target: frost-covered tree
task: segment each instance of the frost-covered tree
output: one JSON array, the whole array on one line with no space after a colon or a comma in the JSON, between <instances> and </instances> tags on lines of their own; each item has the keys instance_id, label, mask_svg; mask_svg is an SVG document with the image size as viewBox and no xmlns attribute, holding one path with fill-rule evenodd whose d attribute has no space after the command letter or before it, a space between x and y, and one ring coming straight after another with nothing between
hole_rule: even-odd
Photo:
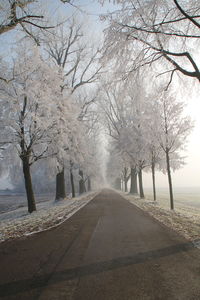
<instances>
[{"instance_id":1,"label":"frost-covered tree","mask_svg":"<svg viewBox=\"0 0 200 300\"><path fill-rule=\"evenodd\" d=\"M44 1L30 0L0 0L0 39L6 34L12 31L15 35L13 34L11 39L19 37L28 37L36 43L36 45L40 45L42 33L47 33L51 29L59 26L63 22L56 22L58 18L49 14L53 3L49 3L48 0ZM57 0L57 4L61 6L65 3L72 4L74 1ZM3 77L1 73L0 80L9 83L13 78L11 77ZM20 29L22 34L20 36L16 34ZM0 42L5 43L4 39ZM12 35L8 36L8 38Z\"/></svg>"},{"instance_id":2,"label":"frost-covered tree","mask_svg":"<svg viewBox=\"0 0 200 300\"><path fill-rule=\"evenodd\" d=\"M53 24L49 27L46 23L44 12L41 8L39 1L35 0L0 0L0 16L1 20L0 27L0 34L2 34L15 29L18 25L22 27L23 30L35 40L36 39L32 33L32 27L41 29L45 29L52 28ZM60 2L65 3L71 3L67 0L60 0ZM45 2L48 8L48 1Z\"/></svg>"},{"instance_id":3,"label":"frost-covered tree","mask_svg":"<svg viewBox=\"0 0 200 300\"><path fill-rule=\"evenodd\" d=\"M82 87L96 82L101 68L98 63L99 50L92 47L86 40L82 24L73 18L70 19L64 24L52 30L51 33L45 35L44 40L44 48L48 54L50 59L58 66L61 68L63 77L63 82L61 86L61 90L63 94L68 93L72 95L73 102L79 106L78 124L80 125L80 132L81 130L81 121L87 112L89 106L93 103L94 97L89 98L89 94L83 95ZM66 194L64 188L65 184L64 173L64 166L57 174L57 188L58 194L64 198ZM76 163L71 158L70 169L70 175L72 186L72 190L74 190L73 177L73 167ZM84 143L84 133L81 137L83 142L79 141L80 145L79 149L79 154L84 152L82 144ZM80 182L83 182L82 175L83 171L79 170ZM71 137L71 141L77 138ZM68 147L64 147L63 149L68 149ZM82 183L83 188L84 190L84 185Z\"/></svg>"},{"instance_id":4,"label":"frost-covered tree","mask_svg":"<svg viewBox=\"0 0 200 300\"><path fill-rule=\"evenodd\" d=\"M197 49L200 36L200 6L199 1L193 0L190 1L180 0L165 1L161 0L133 0L135 1L127 0L123 1L119 0L114 2L118 3L117 11L105 17L109 22L109 26L106 31L106 37L105 46L107 55L111 57L118 57L118 65L123 65L126 72L130 72L142 66L160 62L162 69L165 68L163 72L159 66L159 72L163 74L170 73L169 83L171 83L173 75L178 72L178 73L188 77L195 78L200 82L200 74L198 62L198 53ZM125 66L124 58L129 61Z\"/></svg>"},{"instance_id":5,"label":"frost-covered tree","mask_svg":"<svg viewBox=\"0 0 200 300\"><path fill-rule=\"evenodd\" d=\"M82 126L82 131L84 128L84 142L82 151L84 159L79 165L81 173L79 171L80 180L79 191L83 191L87 188L83 186L87 182L88 191L89 189L90 191L92 187L98 179L96 178L100 178L101 169L100 164L101 164L99 156L99 150L101 131L99 124L99 119L98 112L97 108L95 104L96 98L96 93L92 89L92 94L88 98L92 100L87 101L87 93L85 96L85 100L80 99L81 113L80 111L79 120ZM93 93L94 97L92 98Z\"/></svg>"},{"instance_id":6,"label":"frost-covered tree","mask_svg":"<svg viewBox=\"0 0 200 300\"><path fill-rule=\"evenodd\" d=\"M103 99L102 108L103 112L105 116L105 123L107 127L108 133L114 140L119 152L121 153L122 157L126 157L126 161L129 161L131 168L131 193L137 193L137 174L139 174L141 195L143 198L142 177L142 170L145 166L144 151L145 147L142 146L144 141L140 133L142 129L141 122L139 121L140 117L140 109L139 111L140 103L140 88L139 85L138 90L134 84L135 90L130 90L128 85L123 83L109 84L109 88L105 85L105 94L100 97Z\"/></svg>"},{"instance_id":7,"label":"frost-covered tree","mask_svg":"<svg viewBox=\"0 0 200 300\"><path fill-rule=\"evenodd\" d=\"M153 195L155 202L156 200L156 180L155 175L156 169L160 169L161 166L163 161L163 153L159 142L157 138L155 133L158 125L157 122L156 112L155 111L156 103L155 103L157 98L155 94L150 94L147 96L146 103L146 113L148 116L147 120L146 135L146 144L147 158L148 166L144 170L148 172L150 170L152 175Z\"/></svg>"},{"instance_id":8,"label":"frost-covered tree","mask_svg":"<svg viewBox=\"0 0 200 300\"><path fill-rule=\"evenodd\" d=\"M55 200L62 199L66 197L64 168L66 167L71 169L73 164L76 163L81 155L81 150L82 138L81 134L82 130L80 124L78 120L79 111L73 103L71 95L67 91L63 92L60 91L60 98L58 102L57 113L57 122L58 134L54 137L52 145L53 151L56 154L53 159L54 161L54 167L56 171L56 193ZM72 191L73 189L73 181L72 183ZM60 89L61 86L56 87Z\"/></svg>"},{"instance_id":9,"label":"frost-covered tree","mask_svg":"<svg viewBox=\"0 0 200 300\"><path fill-rule=\"evenodd\" d=\"M95 149L94 144L98 145L98 141L94 140L93 137L95 130L95 121L94 116L83 113L83 108L78 107L74 98L68 90L63 90L61 96L62 100L62 104L59 108L58 117L59 133L54 140L52 146L56 154L53 159L57 171L56 174L57 181L56 188L56 199L65 198L66 193L65 188L65 183L64 168L65 171L69 170L72 197L75 197L75 186L74 173L76 174L78 169L79 185L79 192L82 193L86 191L85 183L89 180L93 173L91 169L95 168L94 149Z\"/></svg>"},{"instance_id":10,"label":"frost-covered tree","mask_svg":"<svg viewBox=\"0 0 200 300\"><path fill-rule=\"evenodd\" d=\"M60 89L58 89L60 78L58 73L50 68L43 60L37 48L31 46L31 48L25 44L24 47L17 48L17 53L13 65L10 69L14 79L8 84L2 82L1 93L1 105L4 110L4 120L5 129L0 135L4 137L7 136L7 143L6 150L9 151L9 148L15 149L22 163L26 191L28 203L28 212L33 212L36 208L31 176L31 166L39 160L54 154L51 148L52 139L57 135L57 115L55 112L57 108L55 99L59 99L60 95Z\"/></svg>"},{"instance_id":11,"label":"frost-covered tree","mask_svg":"<svg viewBox=\"0 0 200 300\"><path fill-rule=\"evenodd\" d=\"M154 116L155 122L154 126L153 131L158 142L161 148L165 155L165 169L167 173L168 177L169 188L170 196L170 206L173 211L174 208L174 202L172 182L171 171L172 168L176 169L179 168L182 162L180 151L184 149L187 137L191 131L193 126L190 118L184 115L184 104L176 99L174 95L167 92L161 92L160 96L156 100L154 104Z\"/></svg>"},{"instance_id":12,"label":"frost-covered tree","mask_svg":"<svg viewBox=\"0 0 200 300\"><path fill-rule=\"evenodd\" d=\"M140 198L144 197L142 174L143 170L151 168L152 174L154 198L156 201L155 176L155 168L166 170L168 176L170 192L171 206L173 210L173 195L171 175L171 168L175 169L180 167L183 161L180 155L186 137L189 133L192 127L190 119L183 116L183 105L177 101L175 97L172 97L161 89L152 95L150 91L147 94L145 83L140 80L140 73L137 73L137 77L130 78L123 84L118 82L114 84L110 84L109 87L105 89L105 93L101 95L102 101L102 109L104 113L104 123L107 127L109 135L113 138L113 142L121 157L125 154L131 165L131 175L137 173L139 181ZM130 184L133 191L136 184L133 179ZM165 159L165 165L163 165L163 156Z\"/></svg>"},{"instance_id":13,"label":"frost-covered tree","mask_svg":"<svg viewBox=\"0 0 200 300\"><path fill-rule=\"evenodd\" d=\"M135 166L135 170L131 170L138 173L140 197L144 198L143 184L142 175L143 170L149 163L147 159L147 146L146 123L146 117L145 112L142 112L136 109L134 112L134 110L130 111L129 119L127 119L127 126L120 131L120 144L121 148L123 147L123 151L127 153L131 160L133 165Z\"/></svg>"},{"instance_id":14,"label":"frost-covered tree","mask_svg":"<svg viewBox=\"0 0 200 300\"><path fill-rule=\"evenodd\" d=\"M82 86L91 83L96 82L100 73L101 67L98 62L100 56L100 52L98 46L96 47L93 45L87 36L89 33L86 29L83 23L81 23L78 19L74 18L69 18L65 23L53 29L49 33L44 35L44 47L48 54L55 64L60 66L63 70L64 76L64 82L62 88L64 89L65 87L70 88L72 93L77 89Z\"/></svg>"},{"instance_id":15,"label":"frost-covered tree","mask_svg":"<svg viewBox=\"0 0 200 300\"><path fill-rule=\"evenodd\" d=\"M124 189L125 192L128 192L128 182L130 178L131 173L130 172L130 163L127 159L126 161L126 156L123 157L119 152L115 144L115 141L111 140L110 142L109 153L109 157L107 165L107 177L110 185L115 187L116 180L117 181L120 177L121 181L121 189Z\"/></svg>"}]
</instances>

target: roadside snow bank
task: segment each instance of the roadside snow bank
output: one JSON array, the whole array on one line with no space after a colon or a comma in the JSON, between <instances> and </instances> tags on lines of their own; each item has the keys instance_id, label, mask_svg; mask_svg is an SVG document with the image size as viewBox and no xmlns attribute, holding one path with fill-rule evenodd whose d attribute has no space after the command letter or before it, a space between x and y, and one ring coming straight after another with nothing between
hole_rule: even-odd
<instances>
[{"instance_id":1,"label":"roadside snow bank","mask_svg":"<svg viewBox=\"0 0 200 300\"><path fill-rule=\"evenodd\" d=\"M120 192L121 195L131 203L150 214L153 217L159 221L177 232L182 235L187 239L191 241L196 245L200 244L200 209L183 205L178 207L175 211L171 211L170 209L166 207L166 202L160 201L154 201L147 199L140 199L139 197L124 193Z\"/></svg>"},{"instance_id":2,"label":"roadside snow bank","mask_svg":"<svg viewBox=\"0 0 200 300\"><path fill-rule=\"evenodd\" d=\"M81 208L94 198L99 192L92 192L83 195L83 196L75 198L68 198L58 201L50 201L44 202L37 206L37 211L30 214L27 212L27 208L17 209L17 210L6 213L6 217L3 213L1 216L5 219L0 221L0 242L7 240L29 235L42 231L47 230L51 228L59 225L70 217Z\"/></svg>"}]
</instances>

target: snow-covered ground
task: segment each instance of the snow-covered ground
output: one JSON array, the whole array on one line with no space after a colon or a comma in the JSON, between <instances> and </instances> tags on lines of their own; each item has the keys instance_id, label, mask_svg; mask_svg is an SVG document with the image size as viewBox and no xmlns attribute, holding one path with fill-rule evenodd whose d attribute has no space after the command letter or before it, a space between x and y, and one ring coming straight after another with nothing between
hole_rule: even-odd
<instances>
[{"instance_id":1,"label":"snow-covered ground","mask_svg":"<svg viewBox=\"0 0 200 300\"><path fill-rule=\"evenodd\" d=\"M200 241L200 208L189 205L189 202L186 204L180 202L176 203L174 212L169 209L169 199L167 202L165 198L160 197L156 202L149 198L141 199L139 197L135 196L125 193L121 192L121 195L133 204L137 206L148 213L153 217L172 229L176 231L183 236L197 245Z\"/></svg>"},{"instance_id":2,"label":"snow-covered ground","mask_svg":"<svg viewBox=\"0 0 200 300\"><path fill-rule=\"evenodd\" d=\"M6 212L0 215L0 242L11 239L28 235L38 232L46 230L53 227L57 226L66 220L95 197L98 192L91 192L76 198L68 198L56 202L52 200L53 201L47 201L37 204L37 211L30 214L27 211L27 207L22 207L12 211Z\"/></svg>"}]
</instances>

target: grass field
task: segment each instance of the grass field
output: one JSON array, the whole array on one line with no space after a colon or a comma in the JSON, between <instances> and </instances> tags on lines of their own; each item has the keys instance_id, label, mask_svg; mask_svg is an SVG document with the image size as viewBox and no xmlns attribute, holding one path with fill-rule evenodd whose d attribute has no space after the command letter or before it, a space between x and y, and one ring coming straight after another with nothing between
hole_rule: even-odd
<instances>
[{"instance_id":1,"label":"grass field","mask_svg":"<svg viewBox=\"0 0 200 300\"><path fill-rule=\"evenodd\" d=\"M188 188L174 188L174 199L175 205L194 206L192 207L200 208L200 188L194 187L195 188L190 187ZM169 204L169 190L166 188L158 188L157 191L157 201L159 202L161 201L167 205ZM145 196L151 200L153 200L153 194L152 189L148 188L146 189L145 190Z\"/></svg>"},{"instance_id":2,"label":"grass field","mask_svg":"<svg viewBox=\"0 0 200 300\"><path fill-rule=\"evenodd\" d=\"M179 212L184 215L195 219L199 219L200 217L200 188L174 188L174 203L175 211ZM169 192L167 188L158 188L157 191L157 204L162 208L166 209L170 209L170 207ZM148 188L150 189L145 189L145 198L151 200L152 203L153 199L153 194L152 189Z\"/></svg>"}]
</instances>

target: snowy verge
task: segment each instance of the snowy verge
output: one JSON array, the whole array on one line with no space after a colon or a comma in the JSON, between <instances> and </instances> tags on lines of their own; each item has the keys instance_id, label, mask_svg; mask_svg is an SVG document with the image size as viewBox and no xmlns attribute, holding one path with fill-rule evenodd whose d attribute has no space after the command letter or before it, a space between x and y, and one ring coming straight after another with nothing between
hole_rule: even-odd
<instances>
[{"instance_id":1,"label":"snowy verge","mask_svg":"<svg viewBox=\"0 0 200 300\"><path fill-rule=\"evenodd\" d=\"M196 209L194 214L194 207L184 207L184 205L173 211L167 208L166 209L166 204L162 203L159 199L158 201L154 201L147 199L141 199L137 196L135 196L122 192L119 193L131 203L135 205L141 209L145 211L150 215L168 227L174 230L187 239L192 242L193 242L196 247L200 248L200 210Z\"/></svg>"},{"instance_id":2,"label":"snowy verge","mask_svg":"<svg viewBox=\"0 0 200 300\"><path fill-rule=\"evenodd\" d=\"M59 225L65 221L94 198L99 192L98 191L94 191L75 198L68 198L58 201L47 201L47 202L37 206L37 211L30 214L28 212L24 212L24 209L19 209L15 211L8 213L10 217L6 220L0 221L0 242L21 237L26 236L43 231L48 230Z\"/></svg>"}]
</instances>

